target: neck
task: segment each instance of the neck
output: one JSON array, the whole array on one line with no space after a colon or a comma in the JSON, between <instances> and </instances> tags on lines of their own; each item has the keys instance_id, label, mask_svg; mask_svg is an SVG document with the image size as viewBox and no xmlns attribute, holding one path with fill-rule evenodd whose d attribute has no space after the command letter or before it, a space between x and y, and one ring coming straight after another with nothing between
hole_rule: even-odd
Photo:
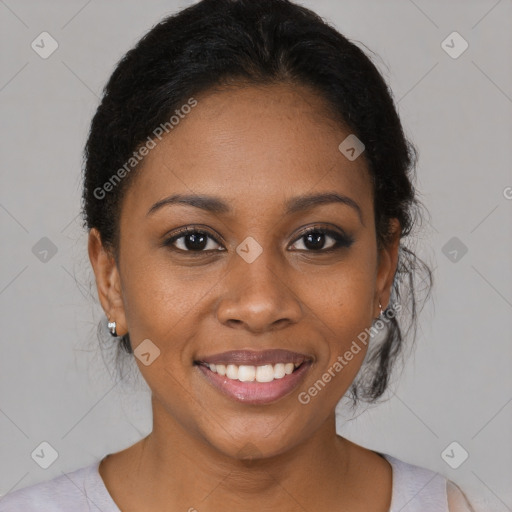
<instances>
[{"instance_id":1,"label":"neck","mask_svg":"<svg viewBox=\"0 0 512 512\"><path fill-rule=\"evenodd\" d=\"M213 446L200 435L185 430L181 425L159 410L158 404L153 403L153 432L141 441L131 470L134 482L145 482L144 493L155 509L165 509L171 503L178 503L185 510L260 510L264 508L284 510L313 510L335 490L340 495L344 495L343 488L350 486L348 481L351 443L336 434L334 412L320 428L304 441L282 452L269 456L263 456L254 445L247 443L236 457L230 456ZM247 457L241 459L241 452Z\"/></svg>"}]
</instances>

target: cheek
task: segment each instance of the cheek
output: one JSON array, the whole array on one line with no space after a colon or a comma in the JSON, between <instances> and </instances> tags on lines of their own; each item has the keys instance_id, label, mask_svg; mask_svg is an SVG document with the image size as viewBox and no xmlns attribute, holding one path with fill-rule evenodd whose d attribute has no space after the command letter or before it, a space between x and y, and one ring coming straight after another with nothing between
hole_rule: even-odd
<instances>
[{"instance_id":1,"label":"cheek","mask_svg":"<svg viewBox=\"0 0 512 512\"><path fill-rule=\"evenodd\" d=\"M318 358L316 371L307 379L298 396L299 402L315 408L318 417L328 414L346 393L359 371L367 351L369 339L369 329L372 323L372 282L367 272L351 268L337 274L336 279L320 281L314 292L309 294L309 300L313 310L310 317L315 326L313 332L318 344L316 354Z\"/></svg>"},{"instance_id":2,"label":"cheek","mask_svg":"<svg viewBox=\"0 0 512 512\"><path fill-rule=\"evenodd\" d=\"M321 371L337 375L336 382L343 388L349 385L357 373L364 359L370 339L368 334L373 321L375 280L374 282L375 263L371 256L371 248L365 254L359 253L342 265L337 266L330 276L316 274L316 285L312 286L315 279L309 280L309 286L305 286L303 293L309 307L311 316L320 332L320 338L326 339L326 350L319 353ZM326 380L331 378L326 374Z\"/></svg>"},{"instance_id":3,"label":"cheek","mask_svg":"<svg viewBox=\"0 0 512 512\"><path fill-rule=\"evenodd\" d=\"M366 353L368 337L367 333L372 321L371 317L368 313L370 309L370 297L364 284L360 282L360 287L352 289L350 293L339 293L337 304L329 304L326 308L326 312L322 317L325 327L324 335L328 343L328 354L326 354L326 361L322 366L324 370L330 369L330 373L342 374L342 380L347 387L358 372Z\"/></svg>"},{"instance_id":4,"label":"cheek","mask_svg":"<svg viewBox=\"0 0 512 512\"><path fill-rule=\"evenodd\" d=\"M181 325L188 315L194 314L194 310L204 299L205 293L213 286L205 272L202 279L192 279L190 270L185 270L175 267L171 267L165 259L141 255L125 259L125 272L123 272L123 297L126 315L131 338L140 339L151 337L162 342L172 336L174 327Z\"/></svg>"},{"instance_id":5,"label":"cheek","mask_svg":"<svg viewBox=\"0 0 512 512\"><path fill-rule=\"evenodd\" d=\"M306 304L310 305L313 314L324 321L333 333L341 333L354 334L351 329L359 327L364 329L372 320L373 310L373 301L375 289L375 268L373 259L355 252L351 258L333 267L327 272L310 274L302 291Z\"/></svg>"}]
</instances>

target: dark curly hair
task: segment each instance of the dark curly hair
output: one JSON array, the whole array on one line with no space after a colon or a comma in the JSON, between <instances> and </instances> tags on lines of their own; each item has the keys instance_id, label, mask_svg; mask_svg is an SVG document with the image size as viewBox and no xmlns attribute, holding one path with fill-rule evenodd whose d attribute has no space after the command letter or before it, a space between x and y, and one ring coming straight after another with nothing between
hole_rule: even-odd
<instances>
[{"instance_id":1,"label":"dark curly hair","mask_svg":"<svg viewBox=\"0 0 512 512\"><path fill-rule=\"evenodd\" d=\"M158 126L166 123L171 115L190 98L212 88L226 85L288 83L308 86L326 101L332 115L365 144L364 156L372 180L377 244L380 249L390 241L390 219L398 218L402 229L397 270L395 274L390 305L403 300L407 314L400 321L395 314L388 320L384 338L371 344L361 370L350 388L354 406L360 398L373 403L386 391L396 359L402 354L405 336L413 326L413 342L416 336L418 305L418 291L413 282L419 276L429 296L432 285L432 271L401 239L410 234L418 218L421 205L413 185L417 151L405 137L390 90L376 67L365 53L315 13L288 0L202 0L157 24L121 59L104 89L102 100L93 119L85 149L82 207L85 228L98 228L103 244L119 263L119 217L122 198L137 170L137 166L107 191L105 185L145 142ZM129 335L125 334L118 345L123 352L132 353ZM404 320L408 320L408 329L404 329Z\"/></svg>"}]
</instances>

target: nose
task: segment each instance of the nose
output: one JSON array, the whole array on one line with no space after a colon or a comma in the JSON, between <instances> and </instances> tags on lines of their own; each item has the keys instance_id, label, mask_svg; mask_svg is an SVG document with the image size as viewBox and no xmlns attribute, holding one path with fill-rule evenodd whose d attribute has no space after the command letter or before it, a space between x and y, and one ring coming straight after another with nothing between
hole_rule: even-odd
<instances>
[{"instance_id":1,"label":"nose","mask_svg":"<svg viewBox=\"0 0 512 512\"><path fill-rule=\"evenodd\" d=\"M223 293L217 304L217 318L223 324L233 328L245 329L254 333L276 330L299 322L303 314L303 310L299 299L293 291L292 283L287 282L286 275L271 259L270 251L264 251L253 263L248 263L236 255L232 268L224 277Z\"/></svg>"}]
</instances>

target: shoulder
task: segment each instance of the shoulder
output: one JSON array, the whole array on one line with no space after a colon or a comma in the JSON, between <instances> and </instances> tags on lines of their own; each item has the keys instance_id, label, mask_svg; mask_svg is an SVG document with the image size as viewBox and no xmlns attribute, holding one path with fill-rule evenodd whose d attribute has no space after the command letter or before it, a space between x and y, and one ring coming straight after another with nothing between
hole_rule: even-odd
<instances>
[{"instance_id":1,"label":"shoulder","mask_svg":"<svg viewBox=\"0 0 512 512\"><path fill-rule=\"evenodd\" d=\"M390 512L422 512L426 510L430 512L474 512L461 490L452 482L439 473L423 467L411 464L387 454L381 454L391 464L393 471L393 487L391 508Z\"/></svg>"},{"instance_id":2,"label":"shoulder","mask_svg":"<svg viewBox=\"0 0 512 512\"><path fill-rule=\"evenodd\" d=\"M447 494L448 508L449 512L476 512L472 506L463 492L453 481L447 480Z\"/></svg>"},{"instance_id":3,"label":"shoulder","mask_svg":"<svg viewBox=\"0 0 512 512\"><path fill-rule=\"evenodd\" d=\"M0 499L0 512L68 512L72 510L77 512L95 510L93 503L101 507L96 501L94 493L98 490L95 472L99 462L83 467L69 473L65 473L50 480L42 482L11 492ZM105 512L110 512L111 509L105 509Z\"/></svg>"}]
</instances>

